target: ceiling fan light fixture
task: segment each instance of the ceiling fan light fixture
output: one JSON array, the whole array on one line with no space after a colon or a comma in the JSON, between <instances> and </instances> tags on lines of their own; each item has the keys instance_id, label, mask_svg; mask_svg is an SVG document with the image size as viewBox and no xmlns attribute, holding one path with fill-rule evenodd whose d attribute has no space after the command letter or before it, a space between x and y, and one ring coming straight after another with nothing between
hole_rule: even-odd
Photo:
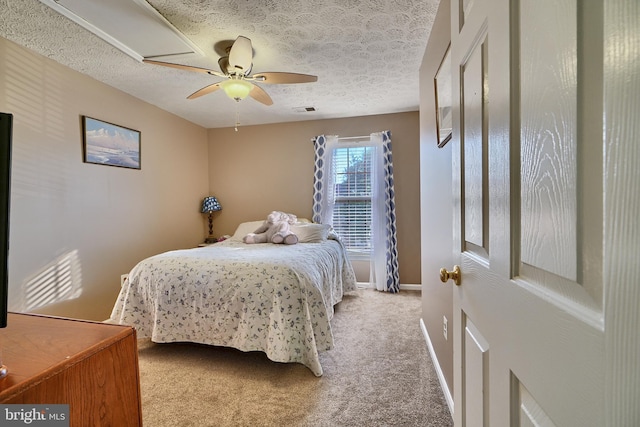
<instances>
[{"instance_id":1,"label":"ceiling fan light fixture","mask_svg":"<svg viewBox=\"0 0 640 427\"><path fill-rule=\"evenodd\" d=\"M239 101L247 97L253 88L252 84L244 80L238 79L228 79L230 80L223 81L220 85L229 98Z\"/></svg>"},{"instance_id":2,"label":"ceiling fan light fixture","mask_svg":"<svg viewBox=\"0 0 640 427\"><path fill-rule=\"evenodd\" d=\"M194 99L221 89L230 98L238 102L250 95L256 101L264 105L269 106L273 104L271 97L257 84L252 82L259 82L267 84L289 84L313 82L317 81L317 76L296 73L282 72L264 72L259 74L251 75L253 51L250 39L240 35L229 47L225 47L226 56L222 56L218 62L221 72L198 67L158 61L145 58L142 62L203 73L227 79L204 87L188 96L187 99ZM216 42L216 46L222 47L222 43L226 45L228 41ZM87 1L85 0L51 0L55 1ZM132 1L130 0L117 0L121 1Z\"/></svg>"}]
</instances>

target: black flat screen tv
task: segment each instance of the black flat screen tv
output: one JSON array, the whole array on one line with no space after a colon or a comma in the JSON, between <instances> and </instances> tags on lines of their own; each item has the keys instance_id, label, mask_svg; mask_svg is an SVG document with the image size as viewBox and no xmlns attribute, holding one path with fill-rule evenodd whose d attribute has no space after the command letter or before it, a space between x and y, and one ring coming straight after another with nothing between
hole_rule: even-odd
<instances>
[{"instance_id":1,"label":"black flat screen tv","mask_svg":"<svg viewBox=\"0 0 640 427\"><path fill-rule=\"evenodd\" d=\"M0 328L5 328L7 324L8 298L8 266L9 244L9 220L11 185L11 166L12 132L12 115L7 113L0 113Z\"/></svg>"}]
</instances>

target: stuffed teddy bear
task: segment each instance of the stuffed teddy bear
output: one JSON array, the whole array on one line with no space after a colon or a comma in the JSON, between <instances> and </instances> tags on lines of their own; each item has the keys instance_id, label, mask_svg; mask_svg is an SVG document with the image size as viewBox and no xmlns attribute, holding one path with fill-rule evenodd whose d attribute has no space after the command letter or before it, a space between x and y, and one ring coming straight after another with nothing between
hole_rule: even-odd
<instances>
[{"instance_id":1,"label":"stuffed teddy bear","mask_svg":"<svg viewBox=\"0 0 640 427\"><path fill-rule=\"evenodd\" d=\"M262 225L252 233L247 234L242 241L248 244L259 243L265 243L269 242L277 244L286 244L290 245L298 243L298 236L291 231L290 226L297 222L297 218L295 215L277 211L272 211Z\"/></svg>"}]
</instances>

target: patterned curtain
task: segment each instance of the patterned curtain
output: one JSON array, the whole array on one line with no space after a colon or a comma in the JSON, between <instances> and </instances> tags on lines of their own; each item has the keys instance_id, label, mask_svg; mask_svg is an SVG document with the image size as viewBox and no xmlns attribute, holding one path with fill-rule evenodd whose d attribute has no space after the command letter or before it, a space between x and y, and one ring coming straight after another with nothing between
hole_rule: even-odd
<instances>
[{"instance_id":1,"label":"patterned curtain","mask_svg":"<svg viewBox=\"0 0 640 427\"><path fill-rule=\"evenodd\" d=\"M313 191L312 214L312 221L318 223L322 223L322 218L324 195L323 195L326 184L324 177L324 168L326 148L326 138L323 134L312 139L314 146L314 176Z\"/></svg>"},{"instance_id":2,"label":"patterned curtain","mask_svg":"<svg viewBox=\"0 0 640 427\"><path fill-rule=\"evenodd\" d=\"M315 137L314 141L315 158L314 161L314 184L312 214L312 221L319 223L330 224L332 223L334 193L334 186L332 170L331 166L333 161L333 148L337 145L338 137L334 135L327 136L323 135Z\"/></svg>"},{"instance_id":3,"label":"patterned curtain","mask_svg":"<svg viewBox=\"0 0 640 427\"><path fill-rule=\"evenodd\" d=\"M394 293L399 291L399 280L393 169L391 145L391 131L372 133L370 141L376 150L376 161L374 165L374 176L376 185L373 189L372 204L372 254L370 264L370 282L376 289ZM320 223L332 223L334 190L333 174L331 167L333 160L333 150L339 143L339 137L321 135L314 138L315 160L314 169L313 212L312 221Z\"/></svg>"},{"instance_id":4,"label":"patterned curtain","mask_svg":"<svg viewBox=\"0 0 640 427\"><path fill-rule=\"evenodd\" d=\"M376 177L376 186L373 191L372 210L372 229L373 251L370 267L370 282L379 290L395 293L399 291L400 284L399 279L396 225L394 181L391 140L391 131L386 131L371 134L371 142L376 148L376 159L374 176Z\"/></svg>"}]
</instances>

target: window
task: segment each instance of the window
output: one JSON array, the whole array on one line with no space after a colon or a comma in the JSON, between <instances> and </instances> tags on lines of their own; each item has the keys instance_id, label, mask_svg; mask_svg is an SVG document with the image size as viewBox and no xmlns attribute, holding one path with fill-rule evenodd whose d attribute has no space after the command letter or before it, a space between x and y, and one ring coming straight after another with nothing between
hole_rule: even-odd
<instances>
[{"instance_id":1,"label":"window","mask_svg":"<svg viewBox=\"0 0 640 427\"><path fill-rule=\"evenodd\" d=\"M313 139L314 147L314 185L312 209L313 213L312 220L319 223L331 224L345 246L350 259L365 260L370 263L370 276L369 281L375 289L398 293L399 285L393 168L390 131L374 132L368 136L340 138L336 135L321 135Z\"/></svg>"},{"instance_id":2,"label":"window","mask_svg":"<svg viewBox=\"0 0 640 427\"><path fill-rule=\"evenodd\" d=\"M371 240L373 163L375 152L375 148L371 146L365 146L361 144L353 146L339 146L334 148L332 159L333 202L332 217L333 228L340 237L352 258L368 258L372 248Z\"/></svg>"}]
</instances>

